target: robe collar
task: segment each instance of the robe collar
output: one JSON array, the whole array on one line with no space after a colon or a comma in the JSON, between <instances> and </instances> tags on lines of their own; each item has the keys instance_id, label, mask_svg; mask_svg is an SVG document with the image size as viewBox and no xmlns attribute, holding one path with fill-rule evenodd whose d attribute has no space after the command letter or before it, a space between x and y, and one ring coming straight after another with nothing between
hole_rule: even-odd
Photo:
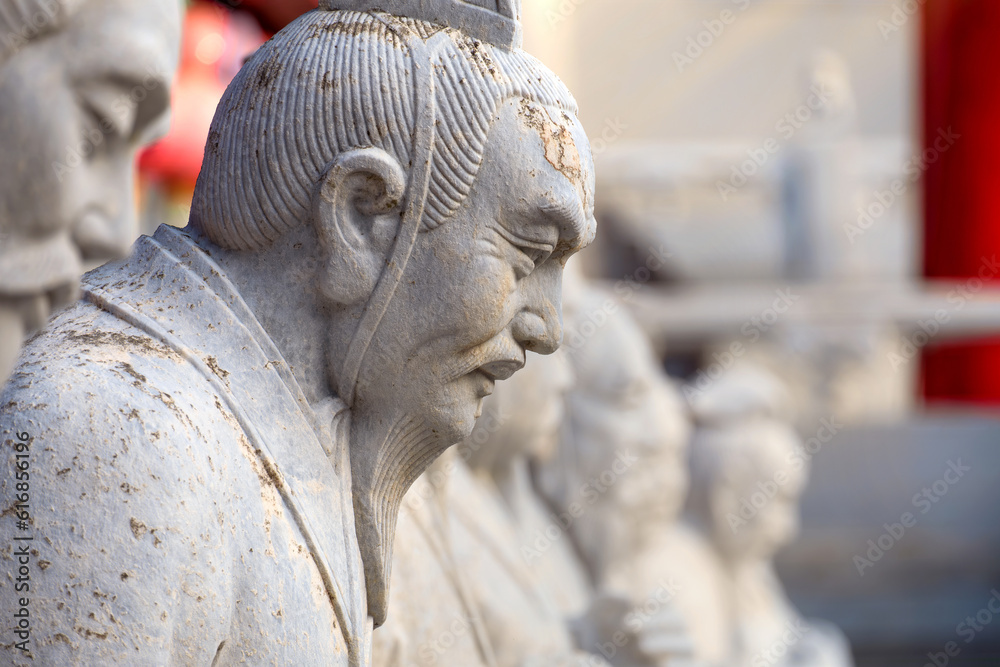
<instances>
[{"instance_id":1,"label":"robe collar","mask_svg":"<svg viewBox=\"0 0 1000 667\"><path fill-rule=\"evenodd\" d=\"M177 351L208 380L237 421L305 539L320 573L348 644L352 665L368 665L372 625L368 612L364 572L356 533L352 498L349 435L349 410L341 400L327 399L316 406L310 406L286 361L217 262L182 230L162 225L152 237L140 237L128 259L101 267L85 275L82 287L85 299L137 327Z\"/></svg>"}]
</instances>

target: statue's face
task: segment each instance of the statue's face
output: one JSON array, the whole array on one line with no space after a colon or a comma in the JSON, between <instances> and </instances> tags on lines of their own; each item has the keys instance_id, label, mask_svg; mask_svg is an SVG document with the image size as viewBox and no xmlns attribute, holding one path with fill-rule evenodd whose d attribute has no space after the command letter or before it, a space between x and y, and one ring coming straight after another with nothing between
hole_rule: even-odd
<instances>
[{"instance_id":1,"label":"statue's face","mask_svg":"<svg viewBox=\"0 0 1000 667\"><path fill-rule=\"evenodd\" d=\"M719 483L722 487L714 493L713 515L715 538L721 550L735 559L755 558L769 559L797 537L799 525L799 501L807 480L806 469L790 466L791 455L800 444L795 431L783 423L765 423L739 425L739 433L732 436L750 439L754 459ZM731 517L741 517L745 522L734 522ZM761 485L774 493L764 494ZM749 513L747 505L755 511Z\"/></svg>"},{"instance_id":2,"label":"statue's face","mask_svg":"<svg viewBox=\"0 0 1000 667\"><path fill-rule=\"evenodd\" d=\"M420 235L397 292L381 324L360 373L357 396L361 404L381 402L382 406L424 418L425 425L450 445L469 435L481 410L482 400L493 392L495 382L508 378L524 365L526 351L551 354L561 342L561 281L564 262L592 238L594 176L589 144L579 121L567 114L512 99L499 109L486 146L484 161L470 193L457 213L440 227Z\"/></svg>"},{"instance_id":3,"label":"statue's face","mask_svg":"<svg viewBox=\"0 0 1000 667\"><path fill-rule=\"evenodd\" d=\"M570 395L569 406L573 427L569 434L581 465L569 491L569 503L576 502L586 509L573 528L587 559L599 570L624 549L628 550L654 531L663 531L679 512L687 491L688 476L685 461L689 426L679 398L662 373L644 335L625 313L613 314L575 356L578 381ZM588 321L587 313L598 312L607 299L603 297L580 304L580 321Z\"/></svg>"},{"instance_id":4,"label":"statue's face","mask_svg":"<svg viewBox=\"0 0 1000 667\"><path fill-rule=\"evenodd\" d=\"M74 298L82 260L107 260L125 253L135 235L133 192L133 163L136 150L156 130L169 105L169 86L178 58L180 15L178 0L88 0L58 32L28 43L0 66L0 139L6 167L0 186L0 316L10 327L27 331L42 324L53 309ZM3 345L18 343L4 336Z\"/></svg>"},{"instance_id":5,"label":"statue's face","mask_svg":"<svg viewBox=\"0 0 1000 667\"><path fill-rule=\"evenodd\" d=\"M593 459L606 463L599 470L597 465L586 472L595 477L609 469L617 474L602 499L611 512L630 517L630 521L639 530L673 521L681 510L688 487L687 467L685 459L690 428L676 391L670 386L648 351L648 343L634 339L637 332L622 332L606 349L599 362L609 366L598 381L573 391L574 436L581 439L579 447L603 454ZM613 464L620 456L631 462L627 470L615 472Z\"/></svg>"}]
</instances>

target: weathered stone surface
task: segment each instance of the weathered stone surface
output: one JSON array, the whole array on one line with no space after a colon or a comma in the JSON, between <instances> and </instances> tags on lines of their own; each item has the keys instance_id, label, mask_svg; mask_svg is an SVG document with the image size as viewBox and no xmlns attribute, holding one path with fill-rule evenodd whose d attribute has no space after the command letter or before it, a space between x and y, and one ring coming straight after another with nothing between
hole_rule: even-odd
<instances>
[{"instance_id":1,"label":"weathered stone surface","mask_svg":"<svg viewBox=\"0 0 1000 667\"><path fill-rule=\"evenodd\" d=\"M552 353L561 341L561 275L565 260L594 237L592 158L570 94L542 65L510 44L480 42L453 28L378 12L334 11L335 2L292 23L252 56L229 88L215 116L187 230L164 228L137 243L130 257L86 275L83 301L59 316L32 342L0 398L0 432L10 466L23 433L30 444L32 565L32 655L45 664L368 664L372 628L385 621L397 511L407 488L442 451L470 434L485 395L523 366L526 352ZM0 481L0 504L10 512L19 497L12 474ZM17 592L10 578L0 580L0 608L17 608ZM1 545L19 533L12 520L0 524Z\"/></svg>"}]
</instances>

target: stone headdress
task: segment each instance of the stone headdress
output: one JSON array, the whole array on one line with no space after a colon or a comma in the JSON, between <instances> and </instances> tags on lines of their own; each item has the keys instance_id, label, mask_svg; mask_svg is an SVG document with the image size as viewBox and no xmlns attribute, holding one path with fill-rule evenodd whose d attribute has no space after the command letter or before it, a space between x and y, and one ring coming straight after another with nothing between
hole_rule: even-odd
<instances>
[{"instance_id":1,"label":"stone headdress","mask_svg":"<svg viewBox=\"0 0 1000 667\"><path fill-rule=\"evenodd\" d=\"M522 33L520 23L521 0L320 0L320 9L333 10L383 11L396 16L408 17L429 23L454 28L474 38L501 48L512 49L520 48L522 44Z\"/></svg>"}]
</instances>

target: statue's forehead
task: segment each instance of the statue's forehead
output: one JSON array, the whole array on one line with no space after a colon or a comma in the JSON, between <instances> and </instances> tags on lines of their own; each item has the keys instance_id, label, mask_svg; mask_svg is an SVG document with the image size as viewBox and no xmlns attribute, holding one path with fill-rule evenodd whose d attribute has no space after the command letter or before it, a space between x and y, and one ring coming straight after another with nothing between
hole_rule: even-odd
<instances>
[{"instance_id":1,"label":"statue's forehead","mask_svg":"<svg viewBox=\"0 0 1000 667\"><path fill-rule=\"evenodd\" d=\"M545 160L554 170L560 174L575 188L586 216L592 215L593 207L594 174L592 153L585 133L577 118L568 111L539 104L526 99L521 99L516 102L517 118L522 131L536 134L541 141Z\"/></svg>"},{"instance_id":2,"label":"statue's forehead","mask_svg":"<svg viewBox=\"0 0 1000 667\"><path fill-rule=\"evenodd\" d=\"M530 219L547 219L558 226L557 252L577 251L588 244L594 236L593 209L593 168L591 154L585 133L573 114L523 99L509 99L499 111L491 139L494 149L506 154L505 160L514 171L508 173L509 180L505 177L505 197L514 199L516 208L526 207L525 216Z\"/></svg>"},{"instance_id":3,"label":"statue's forehead","mask_svg":"<svg viewBox=\"0 0 1000 667\"><path fill-rule=\"evenodd\" d=\"M177 0L89 0L80 5L65 27L74 55L73 68L78 74L99 77L107 72L118 73L128 79L155 77L169 82L179 57L181 21L181 7Z\"/></svg>"}]
</instances>

